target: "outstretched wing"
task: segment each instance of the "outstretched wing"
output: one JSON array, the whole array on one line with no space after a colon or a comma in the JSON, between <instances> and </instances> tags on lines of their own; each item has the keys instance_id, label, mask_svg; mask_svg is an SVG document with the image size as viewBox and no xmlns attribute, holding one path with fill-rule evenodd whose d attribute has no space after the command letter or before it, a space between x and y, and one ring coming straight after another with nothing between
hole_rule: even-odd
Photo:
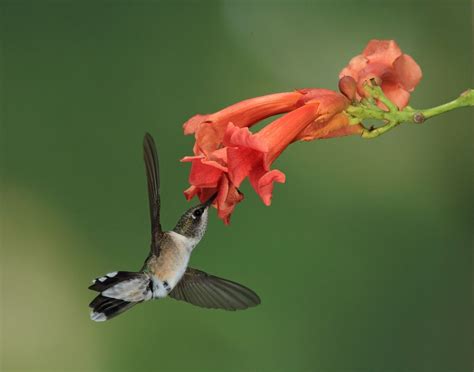
<instances>
[{"instance_id":1,"label":"outstretched wing","mask_svg":"<svg viewBox=\"0 0 474 372\"><path fill-rule=\"evenodd\" d=\"M159 239L162 233L162 230L160 220L160 187L159 164L155 143L152 136L148 133L146 133L144 139L143 147L144 149L144 159L146 171L148 191L151 226L152 245L155 249L159 248Z\"/></svg>"},{"instance_id":2,"label":"outstretched wing","mask_svg":"<svg viewBox=\"0 0 474 372\"><path fill-rule=\"evenodd\" d=\"M250 289L240 284L208 274L202 271L188 267L181 280L169 294L173 299L184 301L200 307L217 309L232 310L241 310L258 305L261 301L258 295Z\"/></svg>"}]
</instances>

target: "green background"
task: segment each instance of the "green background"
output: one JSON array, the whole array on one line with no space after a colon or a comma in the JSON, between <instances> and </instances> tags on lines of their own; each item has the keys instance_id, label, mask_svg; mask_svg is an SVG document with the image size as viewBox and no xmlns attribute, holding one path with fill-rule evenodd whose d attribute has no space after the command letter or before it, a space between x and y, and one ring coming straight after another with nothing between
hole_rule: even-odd
<instances>
[{"instance_id":1,"label":"green background","mask_svg":"<svg viewBox=\"0 0 474 372\"><path fill-rule=\"evenodd\" d=\"M2 71L1 96L2 226L1 371L58 371L470 371L472 347L472 225L474 218L472 109L457 110L419 126L403 126L373 141L354 137L291 145L274 165L287 174L287 184L276 186L272 207L265 207L247 184L242 187L247 199L238 207L228 228L212 213L207 235L192 256L193 266L244 283L260 293L262 306L243 312L208 311L170 300L156 301L139 306L114 320L100 324L90 321L87 306L94 294L86 289L92 278L113 270L138 270L148 252L149 226L141 143L145 130L153 133L161 156L163 225L170 229L189 204L182 196L190 166L177 160L191 153L193 138L182 136L181 124L194 113L209 113L245 98L303 87L337 88L337 73L373 38L395 39L421 66L425 75L410 102L415 107L428 107L449 101L472 84L471 7L469 1L364 1L249 2L1 1Z\"/></svg>"}]
</instances>

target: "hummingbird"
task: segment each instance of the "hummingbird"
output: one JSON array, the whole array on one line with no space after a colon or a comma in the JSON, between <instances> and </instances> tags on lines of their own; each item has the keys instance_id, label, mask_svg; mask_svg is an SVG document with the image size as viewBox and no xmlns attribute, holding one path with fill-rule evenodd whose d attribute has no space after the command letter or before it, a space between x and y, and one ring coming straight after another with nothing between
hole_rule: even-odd
<instances>
[{"instance_id":1,"label":"hummingbird","mask_svg":"<svg viewBox=\"0 0 474 372\"><path fill-rule=\"evenodd\" d=\"M147 182L151 228L151 241L149 254L140 270L136 272L124 271L115 271L94 279L89 289L99 293L89 305L91 309L90 318L95 321L105 321L115 317L140 303L155 299L171 298L205 308L229 310L241 310L261 304L260 298L254 291L238 283L212 275L200 270L189 267L188 263L192 252L202 238L206 230L208 221L208 210L215 198L216 194L204 202L189 209L182 215L173 230L163 231L160 221L160 180L158 155L153 137L146 132L143 143L143 150Z\"/></svg>"}]
</instances>

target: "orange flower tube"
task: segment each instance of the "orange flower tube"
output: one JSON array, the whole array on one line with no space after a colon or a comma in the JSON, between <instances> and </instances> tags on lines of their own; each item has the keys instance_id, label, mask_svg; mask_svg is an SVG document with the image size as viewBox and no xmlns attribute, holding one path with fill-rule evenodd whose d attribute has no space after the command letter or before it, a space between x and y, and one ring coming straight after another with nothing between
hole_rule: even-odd
<instances>
[{"instance_id":1,"label":"orange flower tube","mask_svg":"<svg viewBox=\"0 0 474 372\"><path fill-rule=\"evenodd\" d=\"M195 134L196 140L194 150L195 155L211 153L221 147L226 129L229 122L240 128L245 127L250 127L262 120L275 115L292 111L303 105L311 99L311 95L314 89L305 89L292 92L277 93L253 98L242 101L232 105L212 114L203 115L199 114L192 117L183 124L184 134Z\"/></svg>"}]
</instances>

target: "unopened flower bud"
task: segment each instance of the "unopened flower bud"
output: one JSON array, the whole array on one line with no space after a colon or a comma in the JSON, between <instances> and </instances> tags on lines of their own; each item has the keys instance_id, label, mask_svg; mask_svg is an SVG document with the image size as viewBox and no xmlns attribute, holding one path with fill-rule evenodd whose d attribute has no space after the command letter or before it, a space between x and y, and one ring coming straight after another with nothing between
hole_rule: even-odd
<instances>
[{"instance_id":1,"label":"unopened flower bud","mask_svg":"<svg viewBox=\"0 0 474 372\"><path fill-rule=\"evenodd\" d=\"M346 96L350 101L354 101L356 97L357 84L353 77L349 76L344 76L339 80L339 84L338 84L340 92Z\"/></svg>"}]
</instances>

